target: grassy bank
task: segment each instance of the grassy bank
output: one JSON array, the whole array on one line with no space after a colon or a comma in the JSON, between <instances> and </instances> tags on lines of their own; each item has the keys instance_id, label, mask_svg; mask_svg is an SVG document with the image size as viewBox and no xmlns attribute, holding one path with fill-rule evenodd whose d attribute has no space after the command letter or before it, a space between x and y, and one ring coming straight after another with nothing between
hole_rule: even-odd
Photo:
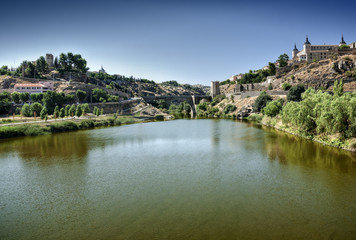
<instances>
[{"instance_id":1,"label":"grassy bank","mask_svg":"<svg viewBox=\"0 0 356 240\"><path fill-rule=\"evenodd\" d=\"M253 114L248 117L248 120L257 122L263 125L291 134L310 140L321 143L321 144L330 146L343 149L352 152L356 152L356 138L345 138L340 134L320 134L316 135L308 133L301 131L296 127L289 124L284 124L280 116L272 117L265 116L261 114Z\"/></svg>"},{"instance_id":2,"label":"grassy bank","mask_svg":"<svg viewBox=\"0 0 356 240\"><path fill-rule=\"evenodd\" d=\"M4 126L0 127L0 139L15 137L26 136L36 136L46 134L77 130L86 129L105 126L115 126L125 124L131 124L139 122L142 122L142 119L135 118L131 116L118 116L114 115L112 116L108 116L92 119L77 119L61 121L51 123L33 124L27 124L25 123L21 125L11 126Z\"/></svg>"}]
</instances>

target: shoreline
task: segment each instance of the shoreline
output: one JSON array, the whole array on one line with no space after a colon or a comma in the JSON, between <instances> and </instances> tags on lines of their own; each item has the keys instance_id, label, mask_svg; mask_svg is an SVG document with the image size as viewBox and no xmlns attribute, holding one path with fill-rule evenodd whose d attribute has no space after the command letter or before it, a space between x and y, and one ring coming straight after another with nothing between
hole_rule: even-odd
<instances>
[{"instance_id":1,"label":"shoreline","mask_svg":"<svg viewBox=\"0 0 356 240\"><path fill-rule=\"evenodd\" d=\"M356 153L356 148L353 148L349 146L343 146L331 143L331 142L324 141L321 139L316 138L316 136L312 135L309 137L304 136L301 134L292 131L280 126L278 126L277 121L275 125L269 123L265 121L262 120L264 119L263 117L260 121L256 120L252 120L246 119L249 121L256 122L264 126L289 134L299 137L303 139L308 140L322 144L322 145L336 148L350 152L355 153ZM338 139L339 141L339 143L346 144L346 142L340 142L342 141ZM270 119L278 121L277 119L273 118ZM346 141L351 140L353 139L346 139Z\"/></svg>"},{"instance_id":2,"label":"shoreline","mask_svg":"<svg viewBox=\"0 0 356 240\"><path fill-rule=\"evenodd\" d=\"M14 123L13 125L5 124L7 125L0 125L0 140L19 137L34 136L64 132L93 129L101 127L110 127L124 125L157 121L161 121L163 120L158 120L154 117L137 117L128 115L126 116L119 116L115 118L114 115L106 115L105 117L97 118L86 118L82 119L78 118L72 118L52 120L45 122L46 121ZM345 150L349 152L356 153L356 148L347 147L338 145L318 139L313 136L307 137L282 127L277 124L278 119L272 118L264 121L264 118L260 119L251 119L245 118L241 119L233 118L204 118L199 117L198 119L218 119L241 120L259 124L273 129L279 131L299 137L303 139L312 141L323 145ZM274 125L269 123L268 120L275 120L276 122ZM165 121L176 120L180 118L164 120ZM339 141L338 143L346 144L343 142Z\"/></svg>"},{"instance_id":3,"label":"shoreline","mask_svg":"<svg viewBox=\"0 0 356 240\"><path fill-rule=\"evenodd\" d=\"M77 118L65 119L59 119L55 121L46 122L42 121L34 122L29 122L15 123L11 125L0 126L0 141L6 139L14 138L18 137L35 136L39 136L47 134L51 134L63 132L68 132L72 131L92 129L102 127L108 127L148 122L157 120L153 117L146 117L124 116L120 116L116 117L113 115L106 115L105 117L97 118L87 118L81 119Z\"/></svg>"}]
</instances>

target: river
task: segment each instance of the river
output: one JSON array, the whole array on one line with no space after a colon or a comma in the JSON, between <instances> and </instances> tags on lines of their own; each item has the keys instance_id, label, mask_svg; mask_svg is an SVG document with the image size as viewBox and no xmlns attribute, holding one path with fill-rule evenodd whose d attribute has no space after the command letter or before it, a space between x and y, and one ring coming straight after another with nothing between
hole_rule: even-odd
<instances>
[{"instance_id":1,"label":"river","mask_svg":"<svg viewBox=\"0 0 356 240\"><path fill-rule=\"evenodd\" d=\"M250 123L228 120L176 120L163 122L145 123L32 137L0 140L0 239L215 239L356 239L356 154L325 146Z\"/></svg>"}]
</instances>

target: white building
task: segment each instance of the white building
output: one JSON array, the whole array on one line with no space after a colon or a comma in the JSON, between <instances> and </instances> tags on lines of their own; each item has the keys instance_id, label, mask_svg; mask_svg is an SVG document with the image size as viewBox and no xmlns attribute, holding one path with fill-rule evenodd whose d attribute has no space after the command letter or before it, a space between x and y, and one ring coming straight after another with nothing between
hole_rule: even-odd
<instances>
[{"instance_id":1,"label":"white building","mask_svg":"<svg viewBox=\"0 0 356 240\"><path fill-rule=\"evenodd\" d=\"M47 82L41 82L39 83L21 84L15 84L14 88L14 92L15 91L20 93L27 92L30 94L37 93L43 93L49 91L53 91L53 83Z\"/></svg>"}]
</instances>

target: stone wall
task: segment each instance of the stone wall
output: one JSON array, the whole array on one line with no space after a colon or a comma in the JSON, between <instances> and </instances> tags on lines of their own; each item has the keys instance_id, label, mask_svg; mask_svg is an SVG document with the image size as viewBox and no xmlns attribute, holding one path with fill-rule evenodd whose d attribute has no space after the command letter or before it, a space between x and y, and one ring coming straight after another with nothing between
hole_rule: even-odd
<instances>
[{"instance_id":1,"label":"stone wall","mask_svg":"<svg viewBox=\"0 0 356 240\"><path fill-rule=\"evenodd\" d=\"M104 111L104 115L106 113L114 113L118 112L119 114L128 113L129 113L130 108L131 108L139 104L142 100L143 99L135 99L133 100L127 100L119 102L99 103L90 103L88 104L91 111L93 111L94 107L103 108Z\"/></svg>"}]
</instances>

